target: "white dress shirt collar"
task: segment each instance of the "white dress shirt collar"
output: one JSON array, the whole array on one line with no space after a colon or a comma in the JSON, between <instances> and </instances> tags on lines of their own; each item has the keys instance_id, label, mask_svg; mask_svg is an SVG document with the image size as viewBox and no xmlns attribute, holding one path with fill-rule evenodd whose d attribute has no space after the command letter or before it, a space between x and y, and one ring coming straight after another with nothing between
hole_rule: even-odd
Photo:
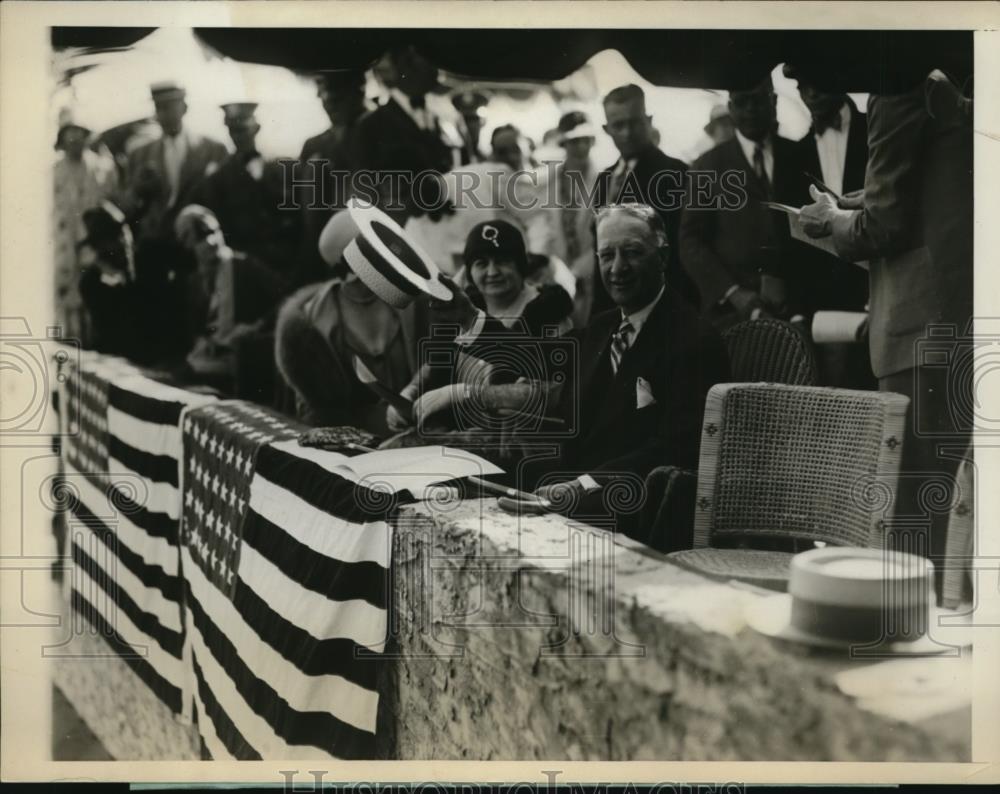
<instances>
[{"instance_id":1,"label":"white dress shirt collar","mask_svg":"<svg viewBox=\"0 0 1000 794\"><path fill-rule=\"evenodd\" d=\"M654 299L645 306L637 311L630 314L626 314L622 310L622 322L627 320L631 325L633 330L630 337L633 342L637 338L639 333L654 309L663 296L665 291L665 284L661 288Z\"/></svg>"},{"instance_id":2,"label":"white dress shirt collar","mask_svg":"<svg viewBox=\"0 0 1000 794\"><path fill-rule=\"evenodd\" d=\"M736 138L743 152L749 166L753 171L754 158L754 154L758 145L762 146L763 150L765 170L769 180L773 182L774 159L773 146L773 136L768 135L763 142L759 144L747 138L738 130L735 130Z\"/></svg>"},{"instance_id":3,"label":"white dress shirt collar","mask_svg":"<svg viewBox=\"0 0 1000 794\"><path fill-rule=\"evenodd\" d=\"M851 117L851 111L846 101L840 109L841 127L840 131L829 126L820 134L814 134L814 138L821 170L822 179L831 189L838 193L843 193L844 172L846 167L847 147Z\"/></svg>"}]
</instances>

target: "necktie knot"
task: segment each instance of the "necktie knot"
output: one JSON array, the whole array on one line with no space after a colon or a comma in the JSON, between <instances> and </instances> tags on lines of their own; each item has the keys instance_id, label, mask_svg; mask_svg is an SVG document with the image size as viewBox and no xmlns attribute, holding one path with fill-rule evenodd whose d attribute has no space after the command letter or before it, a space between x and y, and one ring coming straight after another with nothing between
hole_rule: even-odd
<instances>
[{"instance_id":1,"label":"necktie knot","mask_svg":"<svg viewBox=\"0 0 1000 794\"><path fill-rule=\"evenodd\" d=\"M410 97L409 101L412 108L417 110L424 109L426 105L426 101L424 96L416 96L414 97Z\"/></svg>"}]
</instances>

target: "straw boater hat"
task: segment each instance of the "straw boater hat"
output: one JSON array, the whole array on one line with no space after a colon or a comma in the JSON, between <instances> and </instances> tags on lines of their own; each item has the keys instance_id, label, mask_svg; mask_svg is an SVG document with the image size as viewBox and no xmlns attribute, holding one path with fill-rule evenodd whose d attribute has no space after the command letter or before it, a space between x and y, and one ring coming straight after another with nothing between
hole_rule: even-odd
<instances>
[{"instance_id":1,"label":"straw boater hat","mask_svg":"<svg viewBox=\"0 0 1000 794\"><path fill-rule=\"evenodd\" d=\"M320 255L331 265L335 265L342 255L348 266L377 296L387 303L398 308L405 308L423 293L441 301L449 301L452 297L451 290L438 280L439 270L430 257L407 237L403 229L381 210L359 199L352 199L347 210L335 214L324 229L319 242ZM354 228L347 224L348 217Z\"/></svg>"},{"instance_id":2,"label":"straw boater hat","mask_svg":"<svg viewBox=\"0 0 1000 794\"><path fill-rule=\"evenodd\" d=\"M934 606L933 563L922 557L905 553L873 549L829 547L815 549L796 555L792 560L789 593L762 599L751 606L747 615L748 624L757 631L768 636L823 648L892 654L925 655L939 653L967 643L963 627L945 626L943 632L936 622L938 616L946 613ZM930 626L934 637L927 635Z\"/></svg>"}]
</instances>

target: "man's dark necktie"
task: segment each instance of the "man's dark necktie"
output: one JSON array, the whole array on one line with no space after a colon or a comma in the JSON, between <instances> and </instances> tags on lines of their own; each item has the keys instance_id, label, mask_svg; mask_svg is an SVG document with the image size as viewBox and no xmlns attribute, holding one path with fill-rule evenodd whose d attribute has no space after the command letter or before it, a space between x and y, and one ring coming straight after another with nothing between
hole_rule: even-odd
<instances>
[{"instance_id":1,"label":"man's dark necktie","mask_svg":"<svg viewBox=\"0 0 1000 794\"><path fill-rule=\"evenodd\" d=\"M769 200L772 193L771 184L766 171L764 156L764 150L762 144L757 144L754 149L753 164L756 175L764 189Z\"/></svg>"},{"instance_id":2,"label":"man's dark necktie","mask_svg":"<svg viewBox=\"0 0 1000 794\"><path fill-rule=\"evenodd\" d=\"M610 351L610 361L613 373L616 375L620 367L621 361L630 344L630 336L634 328L626 318L612 336Z\"/></svg>"}]
</instances>

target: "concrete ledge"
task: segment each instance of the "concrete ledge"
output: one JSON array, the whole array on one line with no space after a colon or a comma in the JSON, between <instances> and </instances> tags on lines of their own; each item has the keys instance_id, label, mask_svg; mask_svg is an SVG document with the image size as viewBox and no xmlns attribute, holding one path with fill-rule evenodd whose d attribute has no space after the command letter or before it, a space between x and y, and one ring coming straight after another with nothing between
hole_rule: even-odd
<instances>
[{"instance_id":1,"label":"concrete ledge","mask_svg":"<svg viewBox=\"0 0 1000 794\"><path fill-rule=\"evenodd\" d=\"M873 676L884 675L879 665L913 664L914 660L877 662L811 655L797 647L778 644L745 626L745 606L762 595L701 577L632 548L613 545L609 536L555 517L516 517L499 512L493 499L435 506L427 503L403 510L396 539L396 643L400 654L382 700L396 732L390 757L439 759L959 761L970 759L971 699L960 694L945 701L934 715L895 698L895 711L913 718L889 719L885 702L850 698L836 685L839 673L870 667ZM953 678L957 687L971 678L967 653L961 657L915 662Z\"/></svg>"}]
</instances>

